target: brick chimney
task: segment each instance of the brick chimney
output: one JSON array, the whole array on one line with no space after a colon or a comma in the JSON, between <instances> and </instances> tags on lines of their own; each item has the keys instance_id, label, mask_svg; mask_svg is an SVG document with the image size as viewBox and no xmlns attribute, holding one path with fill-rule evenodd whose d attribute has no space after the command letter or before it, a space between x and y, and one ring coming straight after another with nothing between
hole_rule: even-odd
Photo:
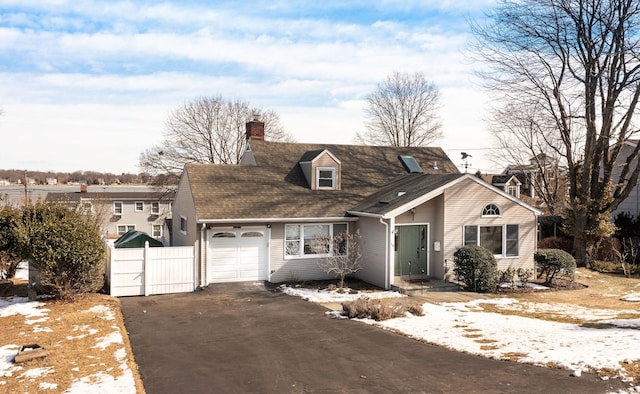
<instances>
[{"instance_id":1,"label":"brick chimney","mask_svg":"<svg viewBox=\"0 0 640 394\"><path fill-rule=\"evenodd\" d=\"M247 140L264 140L264 122L259 121L257 117L254 117L254 119L246 123L246 134Z\"/></svg>"}]
</instances>

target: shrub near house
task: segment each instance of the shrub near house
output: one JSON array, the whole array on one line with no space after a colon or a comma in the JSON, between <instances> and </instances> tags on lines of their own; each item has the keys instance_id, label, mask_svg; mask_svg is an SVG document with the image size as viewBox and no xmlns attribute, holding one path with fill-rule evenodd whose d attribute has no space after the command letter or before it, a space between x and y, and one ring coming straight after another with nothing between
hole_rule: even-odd
<instances>
[{"instance_id":1,"label":"shrub near house","mask_svg":"<svg viewBox=\"0 0 640 394\"><path fill-rule=\"evenodd\" d=\"M100 235L99 224L95 218L84 213L79 209L71 209L59 203L50 203L39 202L23 209L22 222L20 232L22 256L39 269L41 284L50 288L55 296L62 299L73 299L76 295L98 291L103 286L104 258L105 251Z\"/></svg>"},{"instance_id":2,"label":"shrub near house","mask_svg":"<svg viewBox=\"0 0 640 394\"><path fill-rule=\"evenodd\" d=\"M558 275L567 277L573 280L576 267L576 261L570 254L562 250L556 249L539 249L534 255L534 260L535 260L539 270L539 277L545 276L545 285L551 285L554 279Z\"/></svg>"},{"instance_id":3,"label":"shrub near house","mask_svg":"<svg viewBox=\"0 0 640 394\"><path fill-rule=\"evenodd\" d=\"M454 254L454 259L456 266L453 271L469 289L480 292L491 292L496 289L498 278L497 264L494 256L489 250L481 246L473 245L460 247Z\"/></svg>"}]
</instances>

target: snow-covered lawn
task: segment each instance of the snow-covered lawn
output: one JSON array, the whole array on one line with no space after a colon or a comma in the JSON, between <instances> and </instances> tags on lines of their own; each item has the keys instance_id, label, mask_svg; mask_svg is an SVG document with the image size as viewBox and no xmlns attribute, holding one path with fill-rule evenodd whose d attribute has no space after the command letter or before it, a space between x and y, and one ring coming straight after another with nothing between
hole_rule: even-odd
<instances>
[{"instance_id":1,"label":"snow-covered lawn","mask_svg":"<svg viewBox=\"0 0 640 394\"><path fill-rule=\"evenodd\" d=\"M110 332L100 332L89 326L73 326L61 346L73 346L72 341L79 341L90 336L93 347L108 352L112 352L118 366L119 371L114 371L104 366L105 371L100 371L100 365L105 365L96 361L99 372L84 373L77 367L71 368L74 377L69 388L59 388L58 384L46 380L55 374L55 368L41 365L47 363L46 358L42 362L34 361L16 365L13 360L17 353L24 338L18 337L7 338L0 333L0 393L8 386L15 387L16 380L11 385L9 381L15 379L19 382L38 380L38 392L45 392L49 391L71 393L137 393L132 372L127 363L129 358L123 343L123 338L119 328L115 323L115 316L113 306L97 305L83 312L89 314L91 319L107 321ZM49 318L48 314L50 310L45 308L46 303L38 301L30 301L25 297L13 297L0 300L0 318L21 315L25 318L25 324L20 335L27 335L28 331L36 332L54 332L49 326L55 324ZM56 358L53 354L47 357ZM52 353L57 351L50 348Z\"/></svg>"},{"instance_id":2,"label":"snow-covered lawn","mask_svg":"<svg viewBox=\"0 0 640 394\"><path fill-rule=\"evenodd\" d=\"M638 309L620 310L593 309L562 304L523 302L513 298L494 298L455 303L423 304L424 316L409 316L378 322L368 319L359 320L365 323L396 331L423 341L460 351L497 359L506 359L538 365L563 367L578 376L583 372L599 372L603 377L614 376L630 382L637 378L640 365L640 318L622 319L617 316L640 316ZM362 296L357 294L339 294L334 291L284 287L281 290L288 294L301 297L309 301L321 303L342 302ZM555 316L555 321L520 316L524 314L543 314ZM366 293L370 299L377 297L400 296L397 292ZM631 374L625 367L636 371ZM557 321L572 321L567 323Z\"/></svg>"}]
</instances>

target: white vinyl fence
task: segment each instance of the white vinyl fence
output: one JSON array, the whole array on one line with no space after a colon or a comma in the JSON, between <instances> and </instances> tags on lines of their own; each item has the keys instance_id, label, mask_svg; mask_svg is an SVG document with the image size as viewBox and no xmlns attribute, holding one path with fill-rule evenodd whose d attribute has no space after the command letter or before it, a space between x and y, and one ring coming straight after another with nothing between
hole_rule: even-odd
<instances>
[{"instance_id":1,"label":"white vinyl fence","mask_svg":"<svg viewBox=\"0 0 640 394\"><path fill-rule=\"evenodd\" d=\"M195 246L175 247L148 247L148 242L145 248L110 248L110 256L107 260L107 276L110 288L110 294L114 296L125 296L161 294L188 292L194 291L197 285L196 278L196 269Z\"/></svg>"}]
</instances>

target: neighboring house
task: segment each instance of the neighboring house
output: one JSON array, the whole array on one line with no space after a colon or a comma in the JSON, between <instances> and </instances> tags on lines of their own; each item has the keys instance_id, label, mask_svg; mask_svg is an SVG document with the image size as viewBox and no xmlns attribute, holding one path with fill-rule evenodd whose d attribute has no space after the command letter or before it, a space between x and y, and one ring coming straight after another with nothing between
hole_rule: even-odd
<instances>
[{"instance_id":1,"label":"neighboring house","mask_svg":"<svg viewBox=\"0 0 640 394\"><path fill-rule=\"evenodd\" d=\"M636 218L638 218L640 214L640 188L638 182L627 198L623 201L621 203L616 210L612 212L612 222L618 214L624 212ZM630 155L632 155L640 140L627 140L621 149L621 151L618 157L618 162L624 163ZM619 173L621 166L617 165L614 168L618 170L612 176L613 183L618 182L619 178ZM637 163L637 157L636 161L634 162Z\"/></svg>"},{"instance_id":2,"label":"neighboring house","mask_svg":"<svg viewBox=\"0 0 640 394\"><path fill-rule=\"evenodd\" d=\"M240 165L187 164L180 180L173 207L173 245L199 245L199 283L203 285L219 282L262 280L277 282L334 278L321 270L317 262L324 257L310 246L317 235L334 235L345 231L361 233L365 267L354 276L387 289L410 275L414 277L426 276L441 279L451 276L454 252L461 246L479 244L493 250L500 268L519 267L533 269L533 254L536 248L536 223L539 210L469 174L461 174L440 148L410 148L269 142L264 141L264 123L253 121L247 124L248 143Z\"/></svg>"},{"instance_id":3,"label":"neighboring house","mask_svg":"<svg viewBox=\"0 0 640 394\"><path fill-rule=\"evenodd\" d=\"M152 191L120 191L88 192L86 185L80 185L80 190L76 192L49 192L46 197L45 202L59 201L70 204L77 205L99 216L103 222L103 233L109 240L113 241L130 230L142 231L166 245L170 245L170 229L166 221L171 218L172 193Z\"/></svg>"},{"instance_id":4,"label":"neighboring house","mask_svg":"<svg viewBox=\"0 0 640 394\"><path fill-rule=\"evenodd\" d=\"M516 175L490 175L490 183L494 186L513 196L517 198L521 198L524 196L521 196L522 183Z\"/></svg>"},{"instance_id":5,"label":"neighboring house","mask_svg":"<svg viewBox=\"0 0 640 394\"><path fill-rule=\"evenodd\" d=\"M493 174L482 175L482 179L496 187L508 193L541 210L547 214L551 214L560 215L567 205L568 189L565 175L557 165L547 155L541 154L535 158L531 158L528 164L508 165L501 174ZM557 188L557 192L555 200L555 206L553 210L546 204L539 192L544 189L544 178L548 183L550 195L552 195L555 188Z\"/></svg>"}]
</instances>

